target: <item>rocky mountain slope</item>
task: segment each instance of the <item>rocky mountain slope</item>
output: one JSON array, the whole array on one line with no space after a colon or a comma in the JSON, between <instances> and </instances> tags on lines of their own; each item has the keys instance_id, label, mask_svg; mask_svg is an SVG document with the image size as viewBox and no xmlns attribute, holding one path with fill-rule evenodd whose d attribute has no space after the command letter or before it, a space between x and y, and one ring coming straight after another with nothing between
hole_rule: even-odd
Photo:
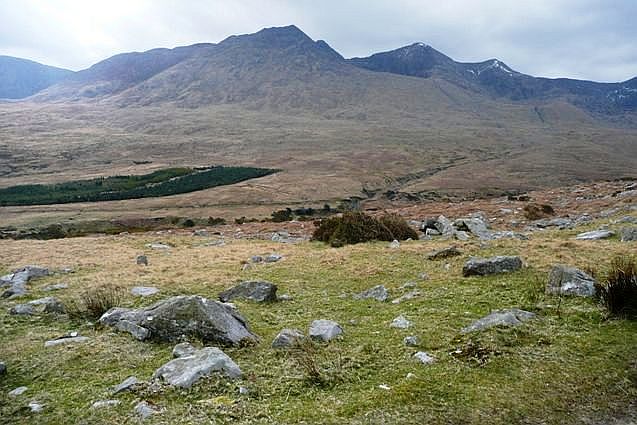
<instances>
[{"instance_id":1,"label":"rocky mountain slope","mask_svg":"<svg viewBox=\"0 0 637 425\"><path fill-rule=\"evenodd\" d=\"M0 99L18 99L30 96L72 75L73 71L44 65L39 63L24 59L7 56L0 56Z\"/></svg>"}]
</instances>

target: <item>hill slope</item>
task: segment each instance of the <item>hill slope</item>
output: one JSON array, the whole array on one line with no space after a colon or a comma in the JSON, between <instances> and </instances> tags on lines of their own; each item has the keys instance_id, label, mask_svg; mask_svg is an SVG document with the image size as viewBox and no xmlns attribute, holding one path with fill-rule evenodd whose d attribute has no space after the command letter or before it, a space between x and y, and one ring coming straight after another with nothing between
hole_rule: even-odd
<instances>
[{"instance_id":1,"label":"hill slope","mask_svg":"<svg viewBox=\"0 0 637 425\"><path fill-rule=\"evenodd\" d=\"M18 99L30 96L72 75L72 71L45 65L29 60L7 56L0 56L0 99Z\"/></svg>"}]
</instances>

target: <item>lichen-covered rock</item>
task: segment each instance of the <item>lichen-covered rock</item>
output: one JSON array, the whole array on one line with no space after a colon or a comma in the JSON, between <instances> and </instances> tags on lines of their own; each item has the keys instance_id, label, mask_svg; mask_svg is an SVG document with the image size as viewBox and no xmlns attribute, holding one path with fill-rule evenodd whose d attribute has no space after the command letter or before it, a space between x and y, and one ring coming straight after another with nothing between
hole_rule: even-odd
<instances>
[{"instance_id":1,"label":"lichen-covered rock","mask_svg":"<svg viewBox=\"0 0 637 425\"><path fill-rule=\"evenodd\" d=\"M596 282L594 278L586 273L576 268L563 265L555 265L550 273L546 288L546 292L550 294L565 295L572 295L586 297L592 297L595 293L595 288Z\"/></svg>"},{"instance_id":2,"label":"lichen-covered rock","mask_svg":"<svg viewBox=\"0 0 637 425\"><path fill-rule=\"evenodd\" d=\"M473 257L466 262L463 268L463 274L465 277L477 275L481 276L516 271L522 267L522 260L516 256L497 256L490 258L481 258Z\"/></svg>"},{"instance_id":3,"label":"lichen-covered rock","mask_svg":"<svg viewBox=\"0 0 637 425\"><path fill-rule=\"evenodd\" d=\"M240 369L234 361L222 351L215 347L206 347L196 351L193 354L177 358L170 361L158 369L153 375L153 379L160 379L171 385L182 388L189 388L204 376L208 376L214 372L219 372L225 376L234 379L241 377L242 373Z\"/></svg>"},{"instance_id":4,"label":"lichen-covered rock","mask_svg":"<svg viewBox=\"0 0 637 425\"><path fill-rule=\"evenodd\" d=\"M236 310L225 304L198 296L178 296L163 300L149 307L138 309L114 308L105 313L100 319L100 323L109 326L118 327L118 323L125 321L148 330L148 334L144 339L153 339L161 341L176 342L186 337L198 338L204 342L214 342L225 345L237 345L256 342L258 338L250 331L245 320Z\"/></svg>"},{"instance_id":5,"label":"lichen-covered rock","mask_svg":"<svg viewBox=\"0 0 637 425\"><path fill-rule=\"evenodd\" d=\"M278 288L275 284L265 281L246 281L219 294L219 299L223 302L227 302L239 299L244 299L256 302L273 302L277 301L276 292Z\"/></svg>"},{"instance_id":6,"label":"lichen-covered rock","mask_svg":"<svg viewBox=\"0 0 637 425\"><path fill-rule=\"evenodd\" d=\"M462 333L468 333L478 331L497 326L502 326L507 327L518 326L527 321L533 319L536 315L530 312L513 308L515 309L503 310L497 310L482 318L473 322L473 323L461 330Z\"/></svg>"}]
</instances>

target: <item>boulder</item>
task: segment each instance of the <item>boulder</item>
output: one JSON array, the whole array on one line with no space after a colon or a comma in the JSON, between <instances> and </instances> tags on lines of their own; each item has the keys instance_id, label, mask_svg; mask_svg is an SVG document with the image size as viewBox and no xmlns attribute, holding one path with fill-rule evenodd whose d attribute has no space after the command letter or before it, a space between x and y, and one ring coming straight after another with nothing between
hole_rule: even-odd
<instances>
[{"instance_id":1,"label":"boulder","mask_svg":"<svg viewBox=\"0 0 637 425\"><path fill-rule=\"evenodd\" d=\"M407 319L402 315L401 315L397 317L391 322L390 327L401 329L406 329L412 326L413 323Z\"/></svg>"},{"instance_id":2,"label":"boulder","mask_svg":"<svg viewBox=\"0 0 637 425\"><path fill-rule=\"evenodd\" d=\"M492 238L491 233L488 229L487 225L482 218L476 217L470 218L462 218L455 220L453 224L457 231L467 231L481 239L485 239L487 240Z\"/></svg>"},{"instance_id":3,"label":"boulder","mask_svg":"<svg viewBox=\"0 0 637 425\"><path fill-rule=\"evenodd\" d=\"M462 255L462 251L458 249L458 248L454 246L450 246L439 250L432 251L427 255L427 259L432 260L436 260L449 258L457 256Z\"/></svg>"},{"instance_id":4,"label":"boulder","mask_svg":"<svg viewBox=\"0 0 637 425\"><path fill-rule=\"evenodd\" d=\"M44 297L46 298L37 299L29 302L28 305L33 306L36 313L59 314L65 314L66 312L65 306L56 298L52 297Z\"/></svg>"},{"instance_id":5,"label":"boulder","mask_svg":"<svg viewBox=\"0 0 637 425\"><path fill-rule=\"evenodd\" d=\"M277 300L276 292L277 290L277 286L267 281L245 281L234 287L220 293L218 298L223 302L227 302L239 299L245 299L256 302L273 302Z\"/></svg>"},{"instance_id":6,"label":"boulder","mask_svg":"<svg viewBox=\"0 0 637 425\"><path fill-rule=\"evenodd\" d=\"M595 230L578 234L575 239L580 240L598 240L610 238L614 235L614 232L607 230Z\"/></svg>"},{"instance_id":7,"label":"boulder","mask_svg":"<svg viewBox=\"0 0 637 425\"><path fill-rule=\"evenodd\" d=\"M161 291L159 289L155 287L140 286L136 286L132 288L131 287L131 291L132 295L136 296L145 297L151 296L156 294Z\"/></svg>"},{"instance_id":8,"label":"boulder","mask_svg":"<svg viewBox=\"0 0 637 425\"><path fill-rule=\"evenodd\" d=\"M34 306L30 304L17 304L10 309L9 312L12 315L32 315L36 314L36 311Z\"/></svg>"},{"instance_id":9,"label":"boulder","mask_svg":"<svg viewBox=\"0 0 637 425\"><path fill-rule=\"evenodd\" d=\"M455 232L455 229L452 224L450 220L448 220L445 216L441 215L437 218L435 225L436 230L444 237L450 238L454 236Z\"/></svg>"},{"instance_id":10,"label":"boulder","mask_svg":"<svg viewBox=\"0 0 637 425\"><path fill-rule=\"evenodd\" d=\"M480 258L474 257L469 259L465 264L463 268L463 276L467 277L476 275L481 276L515 271L521 269L522 265L522 260L516 256L497 256L490 258Z\"/></svg>"},{"instance_id":11,"label":"boulder","mask_svg":"<svg viewBox=\"0 0 637 425\"><path fill-rule=\"evenodd\" d=\"M219 372L225 376L233 379L241 377L242 373L240 369L235 362L218 348L214 347L206 347L196 351L190 355L177 358L170 361L158 369L153 375L153 379L161 379L170 385L182 388L189 388L204 376L208 376L214 372Z\"/></svg>"},{"instance_id":12,"label":"boulder","mask_svg":"<svg viewBox=\"0 0 637 425\"><path fill-rule=\"evenodd\" d=\"M482 318L474 322L460 331L463 333L469 333L497 326L511 327L520 325L524 322L533 319L536 315L530 312L513 308L515 309L503 310L497 310Z\"/></svg>"},{"instance_id":13,"label":"boulder","mask_svg":"<svg viewBox=\"0 0 637 425\"><path fill-rule=\"evenodd\" d=\"M14 271L13 273L0 277L0 287L8 286L10 288L2 293L2 298L15 298L24 296L28 293L26 285L29 281L36 278L47 276L50 274L49 270L46 268L30 265Z\"/></svg>"},{"instance_id":14,"label":"boulder","mask_svg":"<svg viewBox=\"0 0 637 425\"><path fill-rule=\"evenodd\" d=\"M620 231L620 238L622 242L632 242L637 241L637 227L625 227L627 228L622 228Z\"/></svg>"},{"instance_id":15,"label":"boulder","mask_svg":"<svg viewBox=\"0 0 637 425\"><path fill-rule=\"evenodd\" d=\"M174 358L186 357L189 356L194 355L197 350L193 345L188 342L182 342L184 343L177 344L173 349L172 354Z\"/></svg>"},{"instance_id":16,"label":"boulder","mask_svg":"<svg viewBox=\"0 0 637 425\"><path fill-rule=\"evenodd\" d=\"M328 341L333 339L337 337L343 333L342 327L336 322L329 320L320 319L312 322L309 329L309 336L313 339L324 341Z\"/></svg>"},{"instance_id":17,"label":"boulder","mask_svg":"<svg viewBox=\"0 0 637 425\"><path fill-rule=\"evenodd\" d=\"M546 293L561 295L572 295L586 297L590 297L594 296L596 282L594 278L586 273L576 268L563 265L555 265L550 272L548 281L546 287Z\"/></svg>"},{"instance_id":18,"label":"boulder","mask_svg":"<svg viewBox=\"0 0 637 425\"><path fill-rule=\"evenodd\" d=\"M292 347L296 345L305 339L304 335L300 330L296 329L289 329L287 328L280 331L275 338L272 343L272 348L278 349L281 348L287 348Z\"/></svg>"},{"instance_id":19,"label":"boulder","mask_svg":"<svg viewBox=\"0 0 637 425\"><path fill-rule=\"evenodd\" d=\"M120 322L125 321L147 330L148 333L144 340L151 338L160 341L177 342L185 337L197 338L205 342L214 342L226 345L236 345L255 342L259 339L251 333L244 318L234 309L228 305L199 296L177 296L160 301L149 307L138 309L114 308L105 313L100 319L100 323L108 326L117 327Z\"/></svg>"},{"instance_id":20,"label":"boulder","mask_svg":"<svg viewBox=\"0 0 637 425\"><path fill-rule=\"evenodd\" d=\"M373 299L380 302L385 302L388 298L388 292L384 285L378 285L353 296L353 298L358 300L369 299Z\"/></svg>"}]
</instances>

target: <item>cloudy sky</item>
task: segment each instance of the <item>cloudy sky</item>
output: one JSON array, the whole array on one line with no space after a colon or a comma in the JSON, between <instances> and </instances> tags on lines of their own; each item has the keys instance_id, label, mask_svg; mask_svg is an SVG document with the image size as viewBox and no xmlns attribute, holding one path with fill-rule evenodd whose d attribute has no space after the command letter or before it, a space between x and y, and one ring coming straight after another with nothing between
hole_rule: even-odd
<instances>
[{"instance_id":1,"label":"cloudy sky","mask_svg":"<svg viewBox=\"0 0 637 425\"><path fill-rule=\"evenodd\" d=\"M518 71L534 75L553 77L563 76L601 81L621 81L637 76L637 0L319 0L0 0L0 54L22 57L53 65L79 70L116 53L147 50L156 47L171 47L199 42L217 42L232 34L251 33L265 27L295 24L314 39L323 39L346 57L363 56L420 41L427 43L458 61L479 61L491 58L499 58Z\"/></svg>"}]
</instances>

